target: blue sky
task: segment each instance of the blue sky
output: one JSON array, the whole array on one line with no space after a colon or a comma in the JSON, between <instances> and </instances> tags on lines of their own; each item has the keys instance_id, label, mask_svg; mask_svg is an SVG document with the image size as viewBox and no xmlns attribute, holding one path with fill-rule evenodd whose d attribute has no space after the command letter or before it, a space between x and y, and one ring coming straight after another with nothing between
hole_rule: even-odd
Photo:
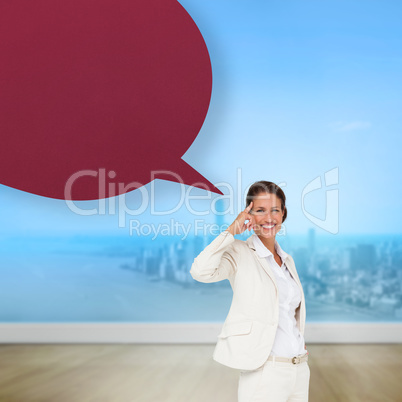
<instances>
[{"instance_id":1,"label":"blue sky","mask_svg":"<svg viewBox=\"0 0 402 402\"><path fill-rule=\"evenodd\" d=\"M213 183L228 182L235 188L240 168L243 192L254 181L263 179L286 184L284 188L289 204L288 231L294 233L305 233L313 224L301 210L301 193L308 183L332 169L339 168L339 234L362 233L401 233L402 216L400 212L402 193L400 156L402 120L402 4L398 1L275 1L181 0L180 2L197 24L209 49L213 71L213 90L210 108L202 131L182 158ZM0 235L6 236L11 233L103 233L128 234L126 229L118 228L116 215L83 217L72 214L63 201L46 199L0 185L1 221ZM174 205L178 198L179 184L157 181L155 185L159 194L157 202L160 206ZM306 207L311 214L323 218L325 214L325 188L306 196ZM145 221L161 222L172 218L190 223L195 218L184 207L170 216L153 217L147 209L140 217ZM137 189L126 197L133 208L141 195ZM208 209L211 199L198 202L199 209ZM84 208L91 208L98 203L89 201L79 203ZM236 214L226 216L230 222L243 206L236 205Z\"/></svg>"},{"instance_id":2,"label":"blue sky","mask_svg":"<svg viewBox=\"0 0 402 402\"><path fill-rule=\"evenodd\" d=\"M211 108L202 132L184 158L213 181L219 171L219 179L230 175L235 166L242 166L245 178L250 182L263 176L270 180L288 183L285 190L293 208L293 230L304 232L309 223L301 212L300 197L303 187L311 180L334 167L339 167L340 232L351 233L400 232L401 182L398 178L400 167L402 88L402 4L396 1L287 1L227 2L221 1L207 2L181 1L197 23L209 48L214 69L214 89ZM311 197L310 209L319 216L324 214L324 192ZM377 215L373 220L371 212L381 206L384 219Z\"/></svg>"}]
</instances>

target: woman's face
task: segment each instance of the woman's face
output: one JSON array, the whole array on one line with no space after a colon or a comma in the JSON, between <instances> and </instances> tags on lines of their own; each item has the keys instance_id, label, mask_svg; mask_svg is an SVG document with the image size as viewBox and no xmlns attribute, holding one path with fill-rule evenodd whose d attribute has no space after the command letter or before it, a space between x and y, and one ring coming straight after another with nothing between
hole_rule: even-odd
<instances>
[{"instance_id":1,"label":"woman's face","mask_svg":"<svg viewBox=\"0 0 402 402\"><path fill-rule=\"evenodd\" d=\"M281 228L281 225L283 217L283 213L281 209L281 203L279 198L275 194L263 193L259 193L253 200L253 206L250 212L253 217L253 230L258 235L266 238L275 237Z\"/></svg>"}]
</instances>

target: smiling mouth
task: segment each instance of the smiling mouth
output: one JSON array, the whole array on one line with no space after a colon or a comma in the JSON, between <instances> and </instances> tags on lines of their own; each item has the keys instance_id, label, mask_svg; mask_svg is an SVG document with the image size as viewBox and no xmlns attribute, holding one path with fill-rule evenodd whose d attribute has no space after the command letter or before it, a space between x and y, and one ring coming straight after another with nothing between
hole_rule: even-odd
<instances>
[{"instance_id":1,"label":"smiling mouth","mask_svg":"<svg viewBox=\"0 0 402 402\"><path fill-rule=\"evenodd\" d=\"M271 229L277 225L275 224L271 224L273 225L263 225L261 226L265 229Z\"/></svg>"}]
</instances>

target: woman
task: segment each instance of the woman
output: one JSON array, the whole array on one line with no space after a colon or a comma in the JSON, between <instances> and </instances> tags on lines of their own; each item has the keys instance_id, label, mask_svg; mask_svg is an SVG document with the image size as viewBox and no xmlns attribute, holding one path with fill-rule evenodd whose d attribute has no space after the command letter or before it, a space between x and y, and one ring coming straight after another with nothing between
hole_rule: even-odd
<instances>
[{"instance_id":1,"label":"woman","mask_svg":"<svg viewBox=\"0 0 402 402\"><path fill-rule=\"evenodd\" d=\"M305 318L306 316L304 294L296 269L293 258L282 250L275 238L287 216L286 198L282 189L274 183L266 181L258 181L249 188L246 200L246 207L229 227L214 239L195 259L190 272L195 281L212 282L228 279L233 290L232 304L218 339L213 356L214 360L227 366L240 370L238 390L238 402L261 402L308 401L310 373L304 339ZM234 235L242 233L246 230L254 229L254 234L245 241L235 239Z\"/></svg>"}]
</instances>

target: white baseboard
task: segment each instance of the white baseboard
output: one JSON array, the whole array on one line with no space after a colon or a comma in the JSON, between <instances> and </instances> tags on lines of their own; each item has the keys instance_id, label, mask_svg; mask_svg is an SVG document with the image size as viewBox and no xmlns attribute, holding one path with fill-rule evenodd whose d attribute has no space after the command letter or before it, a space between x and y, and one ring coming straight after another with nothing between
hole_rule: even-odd
<instances>
[{"instance_id":1,"label":"white baseboard","mask_svg":"<svg viewBox=\"0 0 402 402\"><path fill-rule=\"evenodd\" d=\"M215 343L223 323L1 323L0 328L0 343L173 343ZM305 343L402 343L402 323L306 323Z\"/></svg>"}]
</instances>

